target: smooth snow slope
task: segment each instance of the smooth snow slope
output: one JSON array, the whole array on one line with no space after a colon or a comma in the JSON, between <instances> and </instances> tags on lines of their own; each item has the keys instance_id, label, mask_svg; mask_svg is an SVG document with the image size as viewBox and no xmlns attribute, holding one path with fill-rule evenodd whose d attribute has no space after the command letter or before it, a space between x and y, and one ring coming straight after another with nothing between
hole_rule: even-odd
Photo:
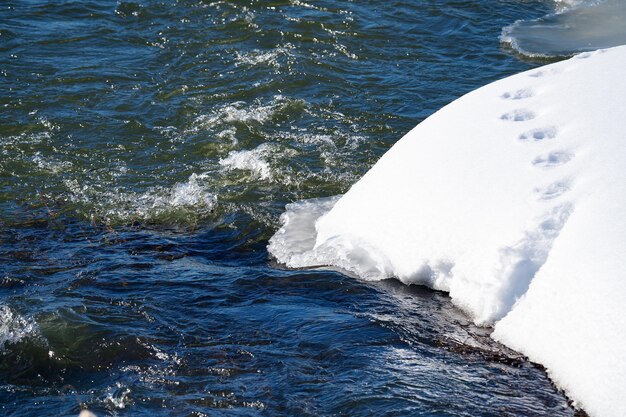
<instances>
[{"instance_id":1,"label":"smooth snow slope","mask_svg":"<svg viewBox=\"0 0 626 417\"><path fill-rule=\"evenodd\" d=\"M593 416L626 416L626 218L626 46L576 56L571 59L506 78L472 92L441 109L406 135L341 199L307 201L289 205L282 218L283 226L270 241L269 250L278 260L292 267L336 266L367 279L398 278L406 283L419 283L450 292L453 302L473 316L477 324L495 324L494 337L546 366L553 380Z\"/></svg>"}]
</instances>

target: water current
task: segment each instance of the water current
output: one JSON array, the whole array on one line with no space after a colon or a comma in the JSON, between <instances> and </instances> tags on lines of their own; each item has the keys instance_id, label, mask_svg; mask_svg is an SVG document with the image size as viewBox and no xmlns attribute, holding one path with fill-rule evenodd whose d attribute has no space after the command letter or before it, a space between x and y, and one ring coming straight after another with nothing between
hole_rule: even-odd
<instances>
[{"instance_id":1,"label":"water current","mask_svg":"<svg viewBox=\"0 0 626 417\"><path fill-rule=\"evenodd\" d=\"M343 193L401 136L440 107L478 86L537 65L520 59L498 40L503 28L516 21L538 19L554 10L551 2L504 0L341 1L263 0L255 1L147 0L134 1L10 0L0 3L0 414L8 416L75 415L87 407L99 416L334 415L512 416L527 415L573 416L575 411L540 368L489 339L489 329L477 328L440 293L391 281L368 283L328 270L286 270L269 259L266 245L287 202Z\"/></svg>"}]
</instances>

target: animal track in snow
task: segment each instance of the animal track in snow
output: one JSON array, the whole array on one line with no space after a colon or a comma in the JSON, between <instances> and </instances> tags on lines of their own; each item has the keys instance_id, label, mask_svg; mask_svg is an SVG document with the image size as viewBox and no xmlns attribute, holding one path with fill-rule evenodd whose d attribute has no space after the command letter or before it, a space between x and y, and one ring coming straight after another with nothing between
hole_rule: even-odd
<instances>
[{"instance_id":1,"label":"animal track in snow","mask_svg":"<svg viewBox=\"0 0 626 417\"><path fill-rule=\"evenodd\" d=\"M551 168L559 166L565 164L571 160L574 155L570 153L563 151L554 151L543 155L537 156L532 162L533 166L544 168Z\"/></svg>"},{"instance_id":2,"label":"animal track in snow","mask_svg":"<svg viewBox=\"0 0 626 417\"><path fill-rule=\"evenodd\" d=\"M501 98L505 99L516 100L528 98L532 97L534 94L532 90L528 88L524 89L520 89L515 91L510 92L506 92L501 95Z\"/></svg>"},{"instance_id":3,"label":"animal track in snow","mask_svg":"<svg viewBox=\"0 0 626 417\"><path fill-rule=\"evenodd\" d=\"M536 117L535 113L529 110L525 109L517 109L510 112L505 113L499 118L506 121L513 121L517 122L530 120Z\"/></svg>"},{"instance_id":4,"label":"animal track in snow","mask_svg":"<svg viewBox=\"0 0 626 417\"><path fill-rule=\"evenodd\" d=\"M538 128L532 129L522 134L517 138L521 141L529 141L527 140L540 141L546 139L552 139L556 137L557 131L556 127L552 126L546 126L548 127Z\"/></svg>"},{"instance_id":5,"label":"animal track in snow","mask_svg":"<svg viewBox=\"0 0 626 417\"><path fill-rule=\"evenodd\" d=\"M549 75L553 75L557 74L561 72L561 70L553 68L549 68L551 69L547 69L539 70L529 74L530 77L535 78L540 78Z\"/></svg>"},{"instance_id":6,"label":"animal track in snow","mask_svg":"<svg viewBox=\"0 0 626 417\"><path fill-rule=\"evenodd\" d=\"M562 181L551 184L544 188L537 188L534 190L539 200L551 200L556 198L560 196L570 189L569 185L566 181Z\"/></svg>"}]
</instances>

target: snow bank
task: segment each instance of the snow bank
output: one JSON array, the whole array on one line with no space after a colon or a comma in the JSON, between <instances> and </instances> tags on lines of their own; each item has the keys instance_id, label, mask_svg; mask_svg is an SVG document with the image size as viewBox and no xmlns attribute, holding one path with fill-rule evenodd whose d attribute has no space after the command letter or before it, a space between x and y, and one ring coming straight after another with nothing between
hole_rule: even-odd
<instances>
[{"instance_id":1,"label":"snow bank","mask_svg":"<svg viewBox=\"0 0 626 417\"><path fill-rule=\"evenodd\" d=\"M376 165L339 200L318 200L291 204L282 218L283 226L271 240L268 249L280 261L292 267L333 265L370 280L396 277L406 283L422 284L450 292L453 302L471 315L477 324L495 324L494 337L546 366L553 380L593 416L626 416L626 369L626 80L626 46L586 54L500 80L470 93L438 111L402 138Z\"/></svg>"}]
</instances>

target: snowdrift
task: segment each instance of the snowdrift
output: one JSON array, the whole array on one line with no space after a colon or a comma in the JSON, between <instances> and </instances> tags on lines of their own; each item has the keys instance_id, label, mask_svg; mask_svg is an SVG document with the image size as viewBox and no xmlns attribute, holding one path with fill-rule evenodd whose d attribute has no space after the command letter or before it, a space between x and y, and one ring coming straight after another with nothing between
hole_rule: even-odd
<instances>
[{"instance_id":1,"label":"snowdrift","mask_svg":"<svg viewBox=\"0 0 626 417\"><path fill-rule=\"evenodd\" d=\"M545 366L556 384L592 416L626 416L626 373L626 79L626 46L589 53L513 76L475 90L438 111L397 142L362 179L341 198L311 200L288 205L280 227L267 248L279 261L291 267L333 266L366 279L397 278L406 283L422 284L449 292L454 303L471 315L478 324L495 326L493 337Z\"/></svg>"}]
</instances>

